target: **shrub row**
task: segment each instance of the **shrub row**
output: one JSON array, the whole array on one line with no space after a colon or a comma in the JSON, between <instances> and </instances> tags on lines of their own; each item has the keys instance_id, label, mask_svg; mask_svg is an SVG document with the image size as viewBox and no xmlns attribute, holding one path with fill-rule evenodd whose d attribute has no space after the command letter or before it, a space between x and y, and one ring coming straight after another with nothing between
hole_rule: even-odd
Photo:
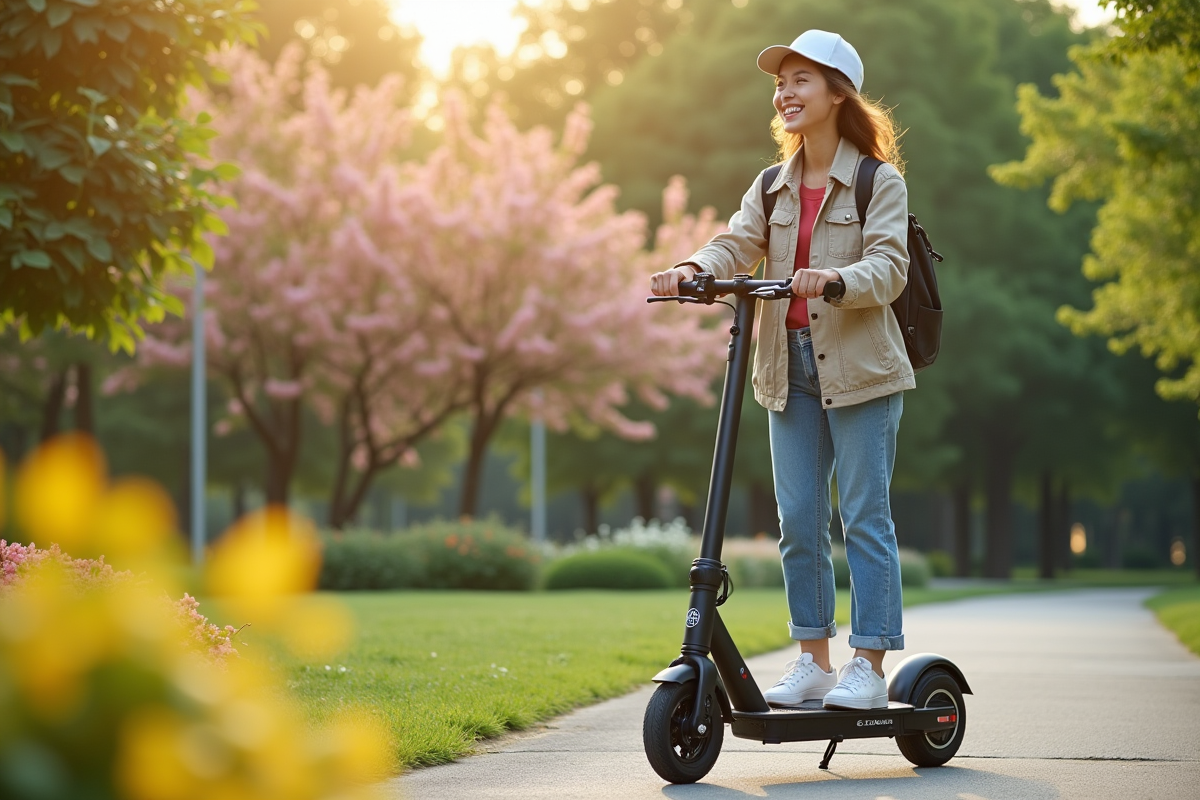
<instances>
[{"instance_id":1,"label":"shrub row","mask_svg":"<svg viewBox=\"0 0 1200 800\"><path fill-rule=\"evenodd\" d=\"M319 584L320 589L340 590L435 589L530 590L536 587L540 557L520 532L490 521L471 522L436 522L412 527L401 533L388 534L366 531L335 532L322 535L324 555Z\"/></svg>"},{"instance_id":2,"label":"shrub row","mask_svg":"<svg viewBox=\"0 0 1200 800\"><path fill-rule=\"evenodd\" d=\"M663 561L652 552L626 547L614 547L603 549L578 552L564 557L550 564L546 571L545 586L549 590L594 588L605 589L666 589L678 584L677 578Z\"/></svg>"},{"instance_id":3,"label":"shrub row","mask_svg":"<svg viewBox=\"0 0 1200 800\"><path fill-rule=\"evenodd\" d=\"M395 535L362 530L323 534L324 558L318 586L328 590L470 589L489 590L532 590L538 586L541 557L521 532L492 521L466 522L438 522L415 526ZM654 589L687 587L689 567L695 554L695 542L656 541L635 543L590 542L582 548L552 561L545 570L543 585L548 589ZM726 559L736 587L783 587L782 569L778 555L768 553L733 555ZM904 548L900 552L902 585L925 586L932 570L924 556ZM846 589L851 581L843 548L833 548L835 584Z\"/></svg>"}]
</instances>

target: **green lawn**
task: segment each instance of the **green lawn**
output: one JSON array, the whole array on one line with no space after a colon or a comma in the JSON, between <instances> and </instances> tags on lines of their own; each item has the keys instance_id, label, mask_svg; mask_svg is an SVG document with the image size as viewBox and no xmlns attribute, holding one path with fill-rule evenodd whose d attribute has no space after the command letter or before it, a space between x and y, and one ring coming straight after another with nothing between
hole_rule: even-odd
<instances>
[{"instance_id":1,"label":"green lawn","mask_svg":"<svg viewBox=\"0 0 1200 800\"><path fill-rule=\"evenodd\" d=\"M1180 641L1194 653L1200 656L1200 586L1172 589L1146 600L1146 606L1155 612L1161 623L1176 634Z\"/></svg>"},{"instance_id":2,"label":"green lawn","mask_svg":"<svg viewBox=\"0 0 1200 800\"><path fill-rule=\"evenodd\" d=\"M452 592L340 593L358 620L359 638L348 652L327 664L284 663L289 684L317 721L344 707L366 707L379 715L395 735L398 767L442 763L471 752L478 740L517 730L582 705L618 695L645 681L678 655L686 604L686 591L610 592L596 591L520 593ZM787 646L786 606L780 589L738 590L721 612L745 656ZM1005 591L1002 586L948 590L905 590L906 605ZM849 597L839 591L837 622L848 625Z\"/></svg>"}]
</instances>

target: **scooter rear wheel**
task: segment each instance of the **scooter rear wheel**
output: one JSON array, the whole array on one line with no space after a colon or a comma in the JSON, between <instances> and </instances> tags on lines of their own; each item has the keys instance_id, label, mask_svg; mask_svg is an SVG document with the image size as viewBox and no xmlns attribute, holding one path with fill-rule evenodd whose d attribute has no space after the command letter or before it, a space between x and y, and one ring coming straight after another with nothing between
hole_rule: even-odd
<instances>
[{"instance_id":1,"label":"scooter rear wheel","mask_svg":"<svg viewBox=\"0 0 1200 800\"><path fill-rule=\"evenodd\" d=\"M668 683L660 684L652 696L645 713L643 729L644 748L650 764L657 774L670 783L677 784L693 783L704 777L712 768L719 755L723 739L724 726L717 698L712 693L703 699L705 706L703 721L706 730L703 735L688 735L684 733L696 699L697 685L694 680L684 684Z\"/></svg>"},{"instance_id":2,"label":"scooter rear wheel","mask_svg":"<svg viewBox=\"0 0 1200 800\"><path fill-rule=\"evenodd\" d=\"M946 670L934 668L922 675L914 688L909 701L915 708L936 707L954 707L955 726L949 730L910 734L896 737L896 744L905 758L918 767L936 767L945 764L957 753L965 734L966 713L964 699L957 682Z\"/></svg>"}]
</instances>

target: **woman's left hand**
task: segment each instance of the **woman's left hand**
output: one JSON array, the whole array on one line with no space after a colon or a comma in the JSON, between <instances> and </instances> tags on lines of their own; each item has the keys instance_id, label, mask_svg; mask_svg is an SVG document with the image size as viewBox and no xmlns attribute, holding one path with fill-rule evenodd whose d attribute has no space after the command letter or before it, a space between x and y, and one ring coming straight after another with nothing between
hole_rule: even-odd
<instances>
[{"instance_id":1,"label":"woman's left hand","mask_svg":"<svg viewBox=\"0 0 1200 800\"><path fill-rule=\"evenodd\" d=\"M841 276L837 271L830 269L817 270L809 269L800 269L795 272L792 278L791 289L796 296L810 299L822 296L825 285L832 281L841 281Z\"/></svg>"}]
</instances>

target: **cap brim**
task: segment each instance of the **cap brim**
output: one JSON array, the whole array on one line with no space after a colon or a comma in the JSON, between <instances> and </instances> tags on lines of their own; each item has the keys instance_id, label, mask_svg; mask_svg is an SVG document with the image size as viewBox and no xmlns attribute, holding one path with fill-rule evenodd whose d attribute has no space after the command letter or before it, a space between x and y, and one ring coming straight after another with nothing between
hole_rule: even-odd
<instances>
[{"instance_id":1,"label":"cap brim","mask_svg":"<svg viewBox=\"0 0 1200 800\"><path fill-rule=\"evenodd\" d=\"M787 46L781 45L776 45L765 49L758 55L757 64L760 70L773 76L778 75L781 64L786 57L793 54L800 55L798 52Z\"/></svg>"}]
</instances>

